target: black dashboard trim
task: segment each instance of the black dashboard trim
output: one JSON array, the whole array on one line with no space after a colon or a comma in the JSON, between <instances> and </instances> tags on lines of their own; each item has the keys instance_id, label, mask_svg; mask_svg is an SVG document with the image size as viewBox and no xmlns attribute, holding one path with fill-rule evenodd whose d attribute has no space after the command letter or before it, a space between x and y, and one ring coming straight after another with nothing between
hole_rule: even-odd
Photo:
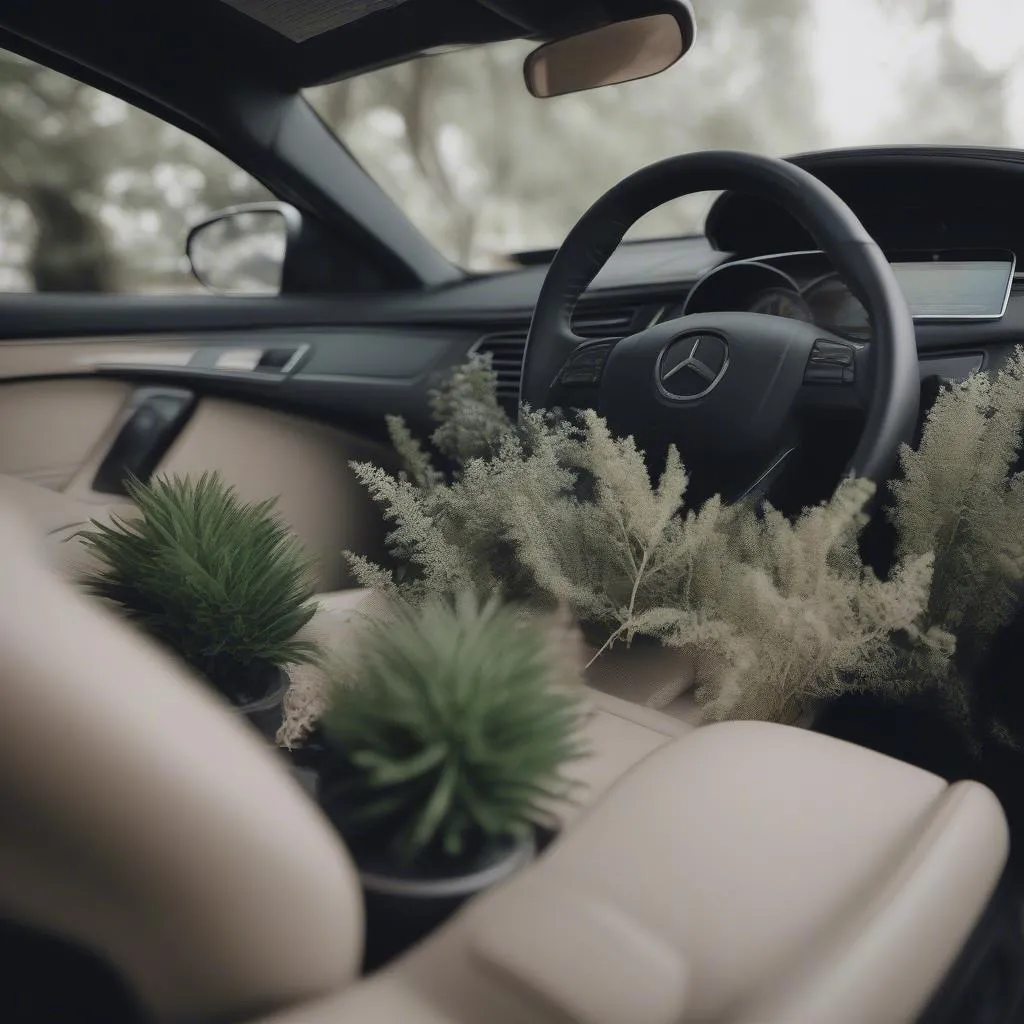
<instances>
[{"instance_id":1,"label":"black dashboard trim","mask_svg":"<svg viewBox=\"0 0 1024 1024\"><path fill-rule=\"evenodd\" d=\"M178 368L103 367L102 374L140 383L191 387L199 394L217 394L373 431L383 430L383 412L403 413L416 430L430 424L429 390L446 369L464 360L474 344L489 334L526 334L547 266L539 265L470 278L448 286L366 296L235 298L208 296L0 295L0 359L6 342L76 343L72 339L173 339L213 350L236 345L311 346L307 359L289 375L235 373L202 367ZM678 310L695 283L708 271L735 259L787 248L773 241L748 253L713 250L705 238L692 238L629 243L619 247L611 273L599 279L583 298L580 309L597 312L619 303ZM1024 151L902 147L806 154L792 160L824 178L836 171L855 176L863 170L882 175L890 168L904 168L924 178L953 169L979 195L994 180L1024 197ZM1024 338L1024 275L1018 275L1003 318L992 322L916 322L916 334L921 360L984 357L986 368L998 365ZM728 192L714 206L708 225L728 207ZM882 204L894 201L881 189L877 197Z\"/></svg>"},{"instance_id":2,"label":"black dashboard trim","mask_svg":"<svg viewBox=\"0 0 1024 1024\"><path fill-rule=\"evenodd\" d=\"M1024 153L1018 150L949 146L885 146L820 151L788 157L788 161L813 174L834 190L854 209L883 248L890 248L904 226L899 221L913 207L920 248L929 248L940 241L947 247L976 247L982 244L1024 251L1024 211L1017 213L1017 197L1024 186ZM802 249L811 237L790 217L772 206L728 190L715 201L704 225L707 239L714 247L744 256L765 252L766 244L785 249ZM899 217L872 219L869 214L887 204ZM982 210L991 215L989 224L978 224L972 213ZM979 226L991 235L984 243L974 236ZM892 193L901 188L904 196L894 201ZM955 236L968 236L958 243Z\"/></svg>"}]
</instances>

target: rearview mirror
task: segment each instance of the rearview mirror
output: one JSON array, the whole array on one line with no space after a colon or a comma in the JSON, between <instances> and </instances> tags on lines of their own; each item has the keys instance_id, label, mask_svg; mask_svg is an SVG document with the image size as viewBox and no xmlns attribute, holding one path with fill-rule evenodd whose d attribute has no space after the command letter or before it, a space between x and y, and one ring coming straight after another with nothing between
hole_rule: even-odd
<instances>
[{"instance_id":1,"label":"rearview mirror","mask_svg":"<svg viewBox=\"0 0 1024 1024\"><path fill-rule=\"evenodd\" d=\"M194 276L207 288L215 293L234 295L276 295L280 293L286 253L289 242L296 234L301 223L298 211L284 203L267 202L242 205L219 211L191 229L187 238L186 251Z\"/></svg>"},{"instance_id":2,"label":"rearview mirror","mask_svg":"<svg viewBox=\"0 0 1024 1024\"><path fill-rule=\"evenodd\" d=\"M660 13L618 22L545 44L529 54L523 68L528 89L536 98L547 98L635 80L658 74L674 64L691 48L695 35L695 22L689 0L677 0L671 13Z\"/></svg>"}]
</instances>

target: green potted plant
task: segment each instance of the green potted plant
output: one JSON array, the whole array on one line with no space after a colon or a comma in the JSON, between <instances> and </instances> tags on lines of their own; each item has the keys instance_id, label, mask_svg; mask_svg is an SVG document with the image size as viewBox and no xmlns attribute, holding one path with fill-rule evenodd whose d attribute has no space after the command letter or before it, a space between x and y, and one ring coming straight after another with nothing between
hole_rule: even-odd
<instances>
[{"instance_id":1,"label":"green potted plant","mask_svg":"<svg viewBox=\"0 0 1024 1024\"><path fill-rule=\"evenodd\" d=\"M268 737L273 739L281 723L283 698L289 684L285 666L316 661L319 648L299 633L315 613L310 559L275 510L276 501L245 502L216 474L207 473L197 478L158 478L146 485L135 481L128 487L138 511L109 525L97 523L77 534L97 564L81 580L88 591L115 604L131 621L187 663Z\"/></svg>"},{"instance_id":2,"label":"green potted plant","mask_svg":"<svg viewBox=\"0 0 1024 1024\"><path fill-rule=\"evenodd\" d=\"M319 802L343 836L360 870L367 906L366 972L377 968L434 928L466 899L508 877L533 858L535 829L557 801L570 798L571 785L562 774L565 764L585 753L578 736L585 708L575 687L561 683L559 663L544 627L493 599L484 603L463 594L450 601L428 601L418 608L400 604L387 618L368 622L353 660L333 677L329 704L321 723L327 748L318 779Z\"/></svg>"}]
</instances>

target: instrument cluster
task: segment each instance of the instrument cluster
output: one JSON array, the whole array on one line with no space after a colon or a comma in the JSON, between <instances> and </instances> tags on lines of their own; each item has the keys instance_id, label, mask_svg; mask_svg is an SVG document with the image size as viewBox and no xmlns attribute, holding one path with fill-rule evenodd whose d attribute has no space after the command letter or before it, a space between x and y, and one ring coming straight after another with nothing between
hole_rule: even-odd
<instances>
[{"instance_id":1,"label":"instrument cluster","mask_svg":"<svg viewBox=\"0 0 1024 1024\"><path fill-rule=\"evenodd\" d=\"M814 256L815 273L797 277L768 262L760 260L744 260L723 264L707 273L691 290L680 314L728 311L743 311L792 319L817 325L838 335L856 340L870 339L870 324L866 310L837 275L826 270L822 254L792 254L801 257Z\"/></svg>"}]
</instances>

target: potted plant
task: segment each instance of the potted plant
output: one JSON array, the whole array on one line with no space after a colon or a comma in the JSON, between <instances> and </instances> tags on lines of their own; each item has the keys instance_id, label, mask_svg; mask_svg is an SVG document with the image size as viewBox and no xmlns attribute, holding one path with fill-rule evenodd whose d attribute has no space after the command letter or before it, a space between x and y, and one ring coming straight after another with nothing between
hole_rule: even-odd
<instances>
[{"instance_id":1,"label":"potted plant","mask_svg":"<svg viewBox=\"0 0 1024 1024\"><path fill-rule=\"evenodd\" d=\"M932 576L932 551L907 548L882 577L863 564L858 545L875 487L867 480L844 480L829 499L795 517L753 502L726 503L718 496L690 505L689 476L674 446L654 466L632 437L617 438L594 409L566 415L523 408L513 420L497 399L497 377L487 358L475 357L452 373L432 397L436 428L425 447L398 416L385 421L405 469L397 475L371 463L354 463L353 470L393 526L387 539L397 570L349 552L351 570L360 584L388 597L415 603L465 587L497 593L543 614L563 604L578 624L590 649L588 677L603 688L606 680L630 679L627 694L616 684L612 690L652 707L667 707L691 687L699 720L757 719L807 725L820 705L847 691L870 689L897 696L926 683L921 673L893 672L894 646L904 636L914 648L914 663L943 671L951 656L947 631L924 620ZM634 668L651 656L659 685L635 685L636 671L619 672L608 658Z\"/></svg>"},{"instance_id":2,"label":"potted plant","mask_svg":"<svg viewBox=\"0 0 1024 1024\"><path fill-rule=\"evenodd\" d=\"M558 660L543 626L492 599L484 603L461 594L452 601L428 601L418 608L400 604L386 618L368 624L349 669L334 676L329 704L321 723L327 749L318 778L320 804L344 837L360 871L367 907L366 971L375 970L431 930L469 897L507 878L534 856L534 831L555 802L569 798L572 786L561 773L566 763L584 753L578 737L584 706L574 686L561 684Z\"/></svg>"},{"instance_id":3,"label":"potted plant","mask_svg":"<svg viewBox=\"0 0 1024 1024\"><path fill-rule=\"evenodd\" d=\"M138 511L126 518L115 517L110 525L97 523L77 534L97 564L81 580L88 591L113 603L140 628L186 662L269 738L274 738L281 723L283 698L289 684L285 666L311 662L318 658L318 646L299 634L315 613L310 562L301 545L275 511L275 500L247 503L215 473L197 478L158 478L147 484L132 482L129 489Z\"/></svg>"}]
</instances>

